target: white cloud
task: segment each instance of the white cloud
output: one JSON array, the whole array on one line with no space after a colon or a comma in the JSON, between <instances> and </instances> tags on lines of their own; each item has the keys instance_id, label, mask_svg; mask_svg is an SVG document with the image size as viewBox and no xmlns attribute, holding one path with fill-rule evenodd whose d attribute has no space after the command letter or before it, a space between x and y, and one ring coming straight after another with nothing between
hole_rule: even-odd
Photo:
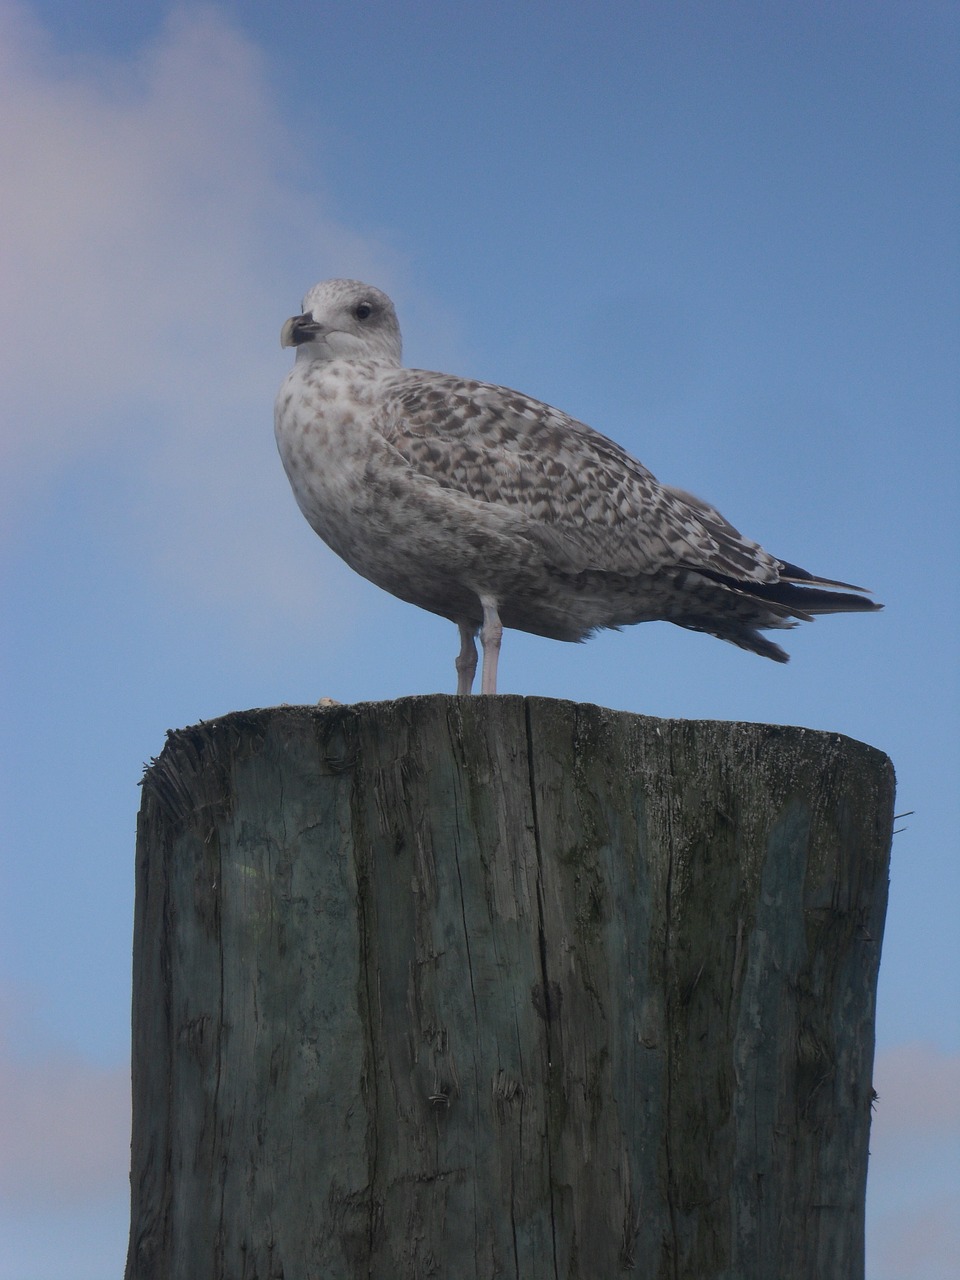
<instances>
[{"instance_id":1,"label":"white cloud","mask_svg":"<svg viewBox=\"0 0 960 1280\"><path fill-rule=\"evenodd\" d=\"M0 1150L0 1198L8 1203L41 1201L59 1205L100 1196L123 1188L128 1173L130 1132L130 1087L128 1067L104 1070L71 1053L63 1052L37 1062L0 1061L0 1128L4 1134Z\"/></svg>"},{"instance_id":2,"label":"white cloud","mask_svg":"<svg viewBox=\"0 0 960 1280\"><path fill-rule=\"evenodd\" d=\"M25 8L0 8L0 239L4 246L0 310L0 500L8 525L28 503L72 482L71 468L92 461L115 474L116 499L130 514L131 538L144 549L143 571L156 574L174 594L293 609L302 598L318 598L324 559L309 540L292 536L296 515L272 442L272 396L290 361L279 349L279 326L316 278L349 273L391 285L404 270L391 254L325 215L321 195L294 190L287 178L294 144L277 113L258 50L217 11L196 6L174 12L155 40L129 61L71 61L55 54Z\"/></svg>"},{"instance_id":3,"label":"white cloud","mask_svg":"<svg viewBox=\"0 0 960 1280\"><path fill-rule=\"evenodd\" d=\"M253 51L211 13L177 17L133 66L83 64L79 70L53 57L22 12L4 13L0 83L0 158L5 176L1 233L8 251L2 300L2 374L25 413L4 423L5 445L61 459L98 428L111 430L110 413L145 399L160 407L175 405L202 374L211 344L224 347L223 309L236 318L240 346L250 331L248 304L263 279L254 262L264 247L263 222L275 215L278 192L267 156L283 141L269 110Z\"/></svg>"},{"instance_id":4,"label":"white cloud","mask_svg":"<svg viewBox=\"0 0 960 1280\"><path fill-rule=\"evenodd\" d=\"M5 986L0 991L0 1177L0 1210L48 1206L63 1209L123 1193L128 1178L130 1133L130 1075L128 1066L101 1066L60 1045L51 1042L31 1012L24 993Z\"/></svg>"},{"instance_id":5,"label":"white cloud","mask_svg":"<svg viewBox=\"0 0 960 1280\"><path fill-rule=\"evenodd\" d=\"M878 1097L872 1129L872 1142L891 1143L905 1134L919 1135L927 1133L941 1137L949 1135L960 1141L960 1054L950 1054L931 1044L915 1042L890 1048L878 1054L874 1075L874 1084Z\"/></svg>"},{"instance_id":6,"label":"white cloud","mask_svg":"<svg viewBox=\"0 0 960 1280\"><path fill-rule=\"evenodd\" d=\"M956 1280L960 1258L960 1204L955 1192L947 1195L931 1194L922 1207L892 1206L868 1233L866 1280Z\"/></svg>"},{"instance_id":7,"label":"white cloud","mask_svg":"<svg viewBox=\"0 0 960 1280\"><path fill-rule=\"evenodd\" d=\"M960 1258L960 1054L945 1052L932 1045L916 1043L891 1048L878 1054L873 1080L879 1096L871 1130L868 1201L867 1240L867 1280L946 1280L955 1276Z\"/></svg>"}]
</instances>

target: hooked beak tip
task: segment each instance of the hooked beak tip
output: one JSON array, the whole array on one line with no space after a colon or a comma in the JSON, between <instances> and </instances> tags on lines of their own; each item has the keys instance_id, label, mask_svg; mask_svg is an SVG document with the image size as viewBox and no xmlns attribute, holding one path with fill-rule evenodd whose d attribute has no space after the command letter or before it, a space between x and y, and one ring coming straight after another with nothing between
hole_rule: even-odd
<instances>
[{"instance_id":1,"label":"hooked beak tip","mask_svg":"<svg viewBox=\"0 0 960 1280\"><path fill-rule=\"evenodd\" d=\"M321 331L321 326L314 320L313 316L308 313L288 318L283 325L280 338L282 348L298 346L315 339Z\"/></svg>"}]
</instances>

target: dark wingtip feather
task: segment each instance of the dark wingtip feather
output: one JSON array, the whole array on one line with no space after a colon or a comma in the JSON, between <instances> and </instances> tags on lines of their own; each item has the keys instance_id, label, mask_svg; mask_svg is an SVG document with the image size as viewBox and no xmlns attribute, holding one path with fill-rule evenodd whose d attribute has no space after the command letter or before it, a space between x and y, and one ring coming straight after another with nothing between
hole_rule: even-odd
<instances>
[{"instance_id":1,"label":"dark wingtip feather","mask_svg":"<svg viewBox=\"0 0 960 1280\"><path fill-rule=\"evenodd\" d=\"M787 562L781 562L780 578L773 582L758 582L732 578L728 575L702 568L698 570L701 575L730 589L743 598L768 604L772 612L782 617L792 617L802 621L811 621L815 615L846 612L876 612L883 608L883 604L865 598L867 589L847 583L820 577Z\"/></svg>"},{"instance_id":2,"label":"dark wingtip feather","mask_svg":"<svg viewBox=\"0 0 960 1280\"><path fill-rule=\"evenodd\" d=\"M788 608L793 616L807 621L814 615L847 612L874 612L882 609L883 605L850 592L821 588L822 579L811 579L811 585L801 585L790 580L782 580L777 583L751 585L746 592L753 598L765 600Z\"/></svg>"},{"instance_id":3,"label":"dark wingtip feather","mask_svg":"<svg viewBox=\"0 0 960 1280\"><path fill-rule=\"evenodd\" d=\"M821 587L837 588L850 592L869 594L869 590L860 586L839 580L828 579L811 573L801 567L788 562L781 561L780 580L786 582ZM875 608L883 608L880 604L875 606Z\"/></svg>"}]
</instances>

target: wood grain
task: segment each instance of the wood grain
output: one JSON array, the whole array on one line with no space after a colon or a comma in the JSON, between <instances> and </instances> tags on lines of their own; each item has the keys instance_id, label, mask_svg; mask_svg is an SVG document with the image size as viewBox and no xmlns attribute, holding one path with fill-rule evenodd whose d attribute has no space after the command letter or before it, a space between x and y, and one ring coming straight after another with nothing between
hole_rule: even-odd
<instances>
[{"instance_id":1,"label":"wood grain","mask_svg":"<svg viewBox=\"0 0 960 1280\"><path fill-rule=\"evenodd\" d=\"M342 1280L670 1278L863 1277L863 1224L875 1007L893 808L893 767L879 751L834 734L750 724L666 721L544 699L431 697L326 709L291 707L240 713L174 733L145 776L138 837L134 972L134 1111L131 1238L126 1280Z\"/></svg>"}]
</instances>

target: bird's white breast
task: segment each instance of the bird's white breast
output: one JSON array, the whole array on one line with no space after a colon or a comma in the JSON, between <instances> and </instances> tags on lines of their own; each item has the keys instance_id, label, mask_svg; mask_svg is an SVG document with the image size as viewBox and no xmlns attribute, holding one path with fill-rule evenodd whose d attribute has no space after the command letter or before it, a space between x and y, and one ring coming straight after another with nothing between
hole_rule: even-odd
<instances>
[{"instance_id":1,"label":"bird's white breast","mask_svg":"<svg viewBox=\"0 0 960 1280\"><path fill-rule=\"evenodd\" d=\"M373 425L375 393L373 370L355 362L337 361L322 364L297 361L281 386L275 406L275 432L279 452L297 503L314 530L342 555L348 550L341 546L345 517L356 515L364 500L364 477L371 455L384 447L383 438Z\"/></svg>"}]
</instances>

